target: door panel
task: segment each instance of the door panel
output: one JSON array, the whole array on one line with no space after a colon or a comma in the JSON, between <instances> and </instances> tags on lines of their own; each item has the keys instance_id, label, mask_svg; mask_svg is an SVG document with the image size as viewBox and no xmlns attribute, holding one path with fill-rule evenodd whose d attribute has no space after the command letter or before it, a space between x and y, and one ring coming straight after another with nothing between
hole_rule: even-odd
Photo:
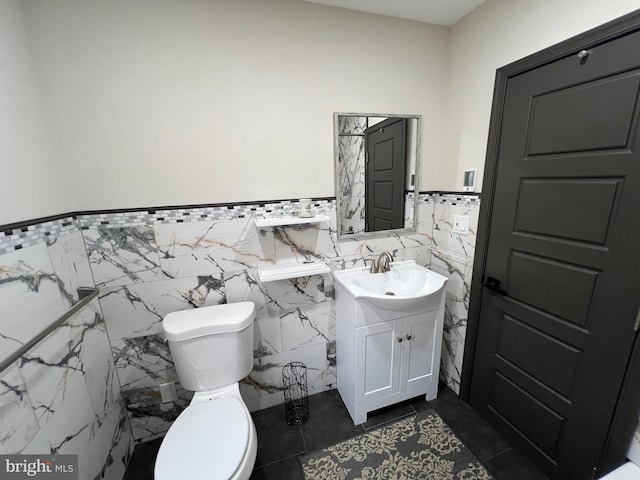
<instances>
[{"instance_id":1,"label":"door panel","mask_svg":"<svg viewBox=\"0 0 640 480\"><path fill-rule=\"evenodd\" d=\"M499 371L495 371L492 380L491 396L489 405L495 414L503 418L507 422L524 438L534 445L553 462L561 435L565 419L534 396L503 375Z\"/></svg>"},{"instance_id":2,"label":"door panel","mask_svg":"<svg viewBox=\"0 0 640 480\"><path fill-rule=\"evenodd\" d=\"M635 75L601 79L533 97L530 113L529 141L526 151L529 156L555 153L599 150L627 147L630 136L634 114L635 102L628 100L637 97L640 84L640 75ZM575 122L575 115L579 116L581 122ZM612 111L616 111L615 115L607 115Z\"/></svg>"},{"instance_id":3,"label":"door panel","mask_svg":"<svg viewBox=\"0 0 640 480\"><path fill-rule=\"evenodd\" d=\"M503 108L493 203L484 275L500 279L502 292L486 288L482 298L470 403L554 478L590 479L601 457L635 335L634 322L640 303L640 250L633 245L640 233L636 210L640 202L640 148L638 136L640 69L640 34L636 33L592 48L586 60L571 56L508 79Z\"/></svg>"},{"instance_id":4,"label":"door panel","mask_svg":"<svg viewBox=\"0 0 640 480\"><path fill-rule=\"evenodd\" d=\"M509 293L511 297L528 304L535 305L540 309L584 327L586 324L588 312L598 276L600 271L553 259L512 250L507 276L511 285ZM562 290L566 294L561 297L553 294ZM566 302L566 298L571 298L570 302ZM544 282L539 281L544 278Z\"/></svg>"},{"instance_id":5,"label":"door panel","mask_svg":"<svg viewBox=\"0 0 640 480\"><path fill-rule=\"evenodd\" d=\"M617 191L621 183L620 179L575 178L530 178L522 179L517 201L516 222L515 231L525 232L598 244L604 244L614 207Z\"/></svg>"},{"instance_id":6,"label":"door panel","mask_svg":"<svg viewBox=\"0 0 640 480\"><path fill-rule=\"evenodd\" d=\"M565 396L569 396L580 355L580 350L563 341L557 339L512 317L505 314L498 343L496 347L496 354L526 372L540 382ZM538 354L545 351L544 357ZM558 365L562 365L562 369L558 369Z\"/></svg>"}]
</instances>

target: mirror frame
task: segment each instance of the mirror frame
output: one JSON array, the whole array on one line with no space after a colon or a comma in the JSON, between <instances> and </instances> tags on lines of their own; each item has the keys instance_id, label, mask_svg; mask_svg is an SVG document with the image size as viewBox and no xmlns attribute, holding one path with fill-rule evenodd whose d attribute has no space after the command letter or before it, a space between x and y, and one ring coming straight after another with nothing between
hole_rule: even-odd
<instances>
[{"instance_id":1,"label":"mirror frame","mask_svg":"<svg viewBox=\"0 0 640 480\"><path fill-rule=\"evenodd\" d=\"M334 112L333 116L334 130L333 142L334 144L334 186L336 202L336 233L338 241L354 240L386 237L397 234L401 235L417 233L417 213L420 190L422 162L422 116L415 114L398 114L376 113L346 112ZM341 223L340 215L341 205L339 186L339 174L340 170L339 165L339 116L370 117L391 117L411 119L417 119L416 150L413 204L413 226L411 227L343 235L339 235Z\"/></svg>"}]
</instances>

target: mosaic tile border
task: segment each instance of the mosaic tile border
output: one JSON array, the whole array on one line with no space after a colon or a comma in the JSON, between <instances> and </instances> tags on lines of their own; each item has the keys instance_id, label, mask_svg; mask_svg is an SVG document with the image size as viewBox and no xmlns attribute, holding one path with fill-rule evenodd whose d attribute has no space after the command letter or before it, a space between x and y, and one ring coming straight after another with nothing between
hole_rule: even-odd
<instances>
[{"instance_id":1,"label":"mosaic tile border","mask_svg":"<svg viewBox=\"0 0 640 480\"><path fill-rule=\"evenodd\" d=\"M87 214L78 216L80 228L85 229L107 225L116 227L180 223L203 221L229 220L239 218L243 218L270 213L271 215L283 214L294 211L298 201L285 200L273 202L249 204L230 204L225 206L178 208L174 209L144 209L128 212L106 213ZM312 202L312 207L321 211L335 209L335 200L319 200Z\"/></svg>"},{"instance_id":2,"label":"mosaic tile border","mask_svg":"<svg viewBox=\"0 0 640 480\"><path fill-rule=\"evenodd\" d=\"M30 225L25 221L16 226L0 230L0 255L44 242L48 242L60 237L77 231L107 226L114 228L145 225L172 224L205 221L230 220L264 214L286 214L296 209L297 200L284 200L280 201L248 203L211 206L200 206L168 209L159 209L151 208L120 212L70 214L56 219ZM420 192L419 204L434 203L475 207L480 205L480 194L473 195L449 193ZM320 212L335 210L336 202L335 198L314 200L311 205ZM410 192L408 196L412 197L414 193Z\"/></svg>"},{"instance_id":3,"label":"mosaic tile border","mask_svg":"<svg viewBox=\"0 0 640 480\"><path fill-rule=\"evenodd\" d=\"M426 193L430 200L437 204L454 205L468 207L480 207L480 194L442 193Z\"/></svg>"},{"instance_id":4,"label":"mosaic tile border","mask_svg":"<svg viewBox=\"0 0 640 480\"><path fill-rule=\"evenodd\" d=\"M41 243L50 241L62 236L78 231L79 227L75 216L71 215L66 217L40 223L13 228L5 229L0 232L0 254L7 253Z\"/></svg>"},{"instance_id":5,"label":"mosaic tile border","mask_svg":"<svg viewBox=\"0 0 640 480\"><path fill-rule=\"evenodd\" d=\"M0 228L0 255L41 243L50 241L67 234L99 227L125 227L146 225L171 224L205 221L227 220L250 217L255 215L270 214L274 215L292 213L296 208L297 200L283 200L281 201L231 204L211 206L174 208L151 208L128 211L84 213L71 214L52 220L30 224L26 221ZM313 208L320 212L335 210L335 199L319 199L312 201Z\"/></svg>"}]
</instances>

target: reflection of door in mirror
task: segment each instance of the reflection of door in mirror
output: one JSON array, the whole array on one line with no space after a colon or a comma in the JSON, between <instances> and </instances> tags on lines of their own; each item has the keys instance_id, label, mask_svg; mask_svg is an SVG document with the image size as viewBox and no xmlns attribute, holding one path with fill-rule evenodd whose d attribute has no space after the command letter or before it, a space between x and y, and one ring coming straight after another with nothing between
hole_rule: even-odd
<instances>
[{"instance_id":1,"label":"reflection of door in mirror","mask_svg":"<svg viewBox=\"0 0 640 480\"><path fill-rule=\"evenodd\" d=\"M366 165L365 170L365 231L377 231L403 228L405 224L405 158L406 128L407 120L403 118L389 118L365 130Z\"/></svg>"},{"instance_id":2,"label":"reflection of door in mirror","mask_svg":"<svg viewBox=\"0 0 640 480\"><path fill-rule=\"evenodd\" d=\"M419 116L362 114L335 114L336 138L336 191L338 236L395 232L415 228L415 180L419 165ZM403 130L391 139L385 137L395 129ZM366 168L366 153L374 158L368 162L370 168ZM384 139L380 134L385 131Z\"/></svg>"},{"instance_id":3,"label":"reflection of door in mirror","mask_svg":"<svg viewBox=\"0 0 640 480\"><path fill-rule=\"evenodd\" d=\"M420 116L406 115L363 114L334 114L336 176L337 230L339 239L346 236L363 238L384 233L415 231L416 225L415 216L417 197L414 193L417 189L417 174L419 170ZM404 134L400 133L395 141L376 137L379 133L392 131L404 124ZM372 144L374 160L368 165L376 167L374 172L367 173L365 162L367 144ZM391 170L395 170L396 178L385 177ZM394 154L388 158L383 155L385 152ZM387 167L392 164L399 168L391 169ZM367 204L372 204L371 208L367 210ZM367 226L364 221L370 219Z\"/></svg>"}]
</instances>

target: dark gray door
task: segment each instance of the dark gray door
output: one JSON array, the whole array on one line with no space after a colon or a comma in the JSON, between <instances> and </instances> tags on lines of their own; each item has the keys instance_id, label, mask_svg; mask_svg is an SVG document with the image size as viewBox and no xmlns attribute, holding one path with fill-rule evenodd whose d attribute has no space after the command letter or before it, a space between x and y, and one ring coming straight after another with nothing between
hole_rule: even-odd
<instances>
[{"instance_id":1,"label":"dark gray door","mask_svg":"<svg viewBox=\"0 0 640 480\"><path fill-rule=\"evenodd\" d=\"M495 189L484 275L484 284L470 398L471 404L554 478L590 479L601 457L636 333L634 324L640 303L640 249L636 248L640 232L640 140L639 135L640 33L634 33L508 79L502 117Z\"/></svg>"},{"instance_id":2,"label":"dark gray door","mask_svg":"<svg viewBox=\"0 0 640 480\"><path fill-rule=\"evenodd\" d=\"M406 119L392 118L379 123L365 131L367 159L366 167L365 212L366 231L375 231L400 228L404 228L405 188L405 169Z\"/></svg>"}]
</instances>

